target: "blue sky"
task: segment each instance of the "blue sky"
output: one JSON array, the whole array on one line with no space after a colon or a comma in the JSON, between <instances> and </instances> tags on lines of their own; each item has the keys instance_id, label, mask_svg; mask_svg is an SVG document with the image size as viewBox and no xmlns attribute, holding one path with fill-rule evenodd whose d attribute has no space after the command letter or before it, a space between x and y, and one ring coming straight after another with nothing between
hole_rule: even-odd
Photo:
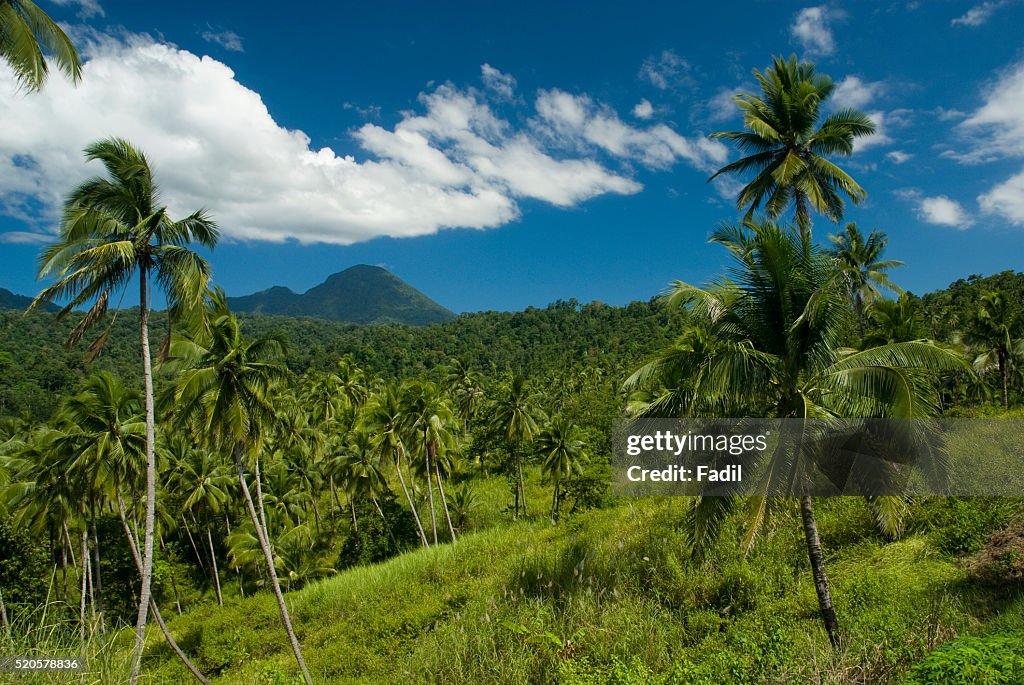
<instances>
[{"instance_id":1,"label":"blue sky","mask_svg":"<svg viewBox=\"0 0 1024 685\"><path fill-rule=\"evenodd\" d=\"M889 233L889 256L907 261L896 280L915 293L935 289L970 274L1022 268L1024 237L1024 2L1011 0L811 4L781 2L655 3L518 3L497 8L477 3L324 3L290 14L278 3L145 3L104 0L39 0L66 27L87 57L83 83L75 89L56 75L39 95L15 94L7 67L0 64L0 287L34 295L36 255L55 230L61 197L96 169L83 164L81 147L111 134L130 138L148 152L170 209L180 214L204 205L220 223L225 237L211 256L216 281L236 296L280 284L301 292L354 263L381 264L454 311L513 310L570 298L619 304L656 295L674 278L701 283L722 270L725 251L704 241L717 222L735 220L735 181L707 184L708 175L737 154L706 134L740 127L731 95L753 89L752 69L766 67L773 54L798 54L839 83L834 104L861 108L875 119L880 131L841 162L869 193L867 203L847 210L846 219ZM822 242L839 227L817 218L814 235Z\"/></svg>"}]
</instances>

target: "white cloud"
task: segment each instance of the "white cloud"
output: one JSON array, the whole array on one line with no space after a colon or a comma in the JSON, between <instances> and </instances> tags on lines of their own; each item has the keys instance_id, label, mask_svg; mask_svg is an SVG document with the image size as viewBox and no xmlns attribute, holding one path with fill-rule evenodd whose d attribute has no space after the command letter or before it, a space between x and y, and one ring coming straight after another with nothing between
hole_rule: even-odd
<instances>
[{"instance_id":1,"label":"white cloud","mask_svg":"<svg viewBox=\"0 0 1024 685\"><path fill-rule=\"evenodd\" d=\"M736 89L729 89L727 88L720 91L707 102L706 109L706 118L708 122L714 122L726 120L738 116L740 111L736 104L735 97L739 91Z\"/></svg>"},{"instance_id":2,"label":"white cloud","mask_svg":"<svg viewBox=\"0 0 1024 685\"><path fill-rule=\"evenodd\" d=\"M1021 172L994 187L989 191L981 195L977 199L981 210L986 213L999 215L1017 226L1024 226L1024 171Z\"/></svg>"},{"instance_id":3,"label":"white cloud","mask_svg":"<svg viewBox=\"0 0 1024 685\"><path fill-rule=\"evenodd\" d=\"M790 30L792 36L798 40L807 53L821 55L830 55L835 52L836 46L830 24L838 17L839 13L824 6L803 8L796 16Z\"/></svg>"},{"instance_id":4,"label":"white cloud","mask_svg":"<svg viewBox=\"0 0 1024 685\"><path fill-rule=\"evenodd\" d=\"M105 12L97 0L51 0L54 4L62 6L76 6L79 8L78 17L85 19L95 16L105 16Z\"/></svg>"},{"instance_id":5,"label":"white cloud","mask_svg":"<svg viewBox=\"0 0 1024 685\"><path fill-rule=\"evenodd\" d=\"M690 74L691 68L690 64L672 50L663 50L659 55L652 55L646 58L641 67L639 74L640 79L649 83L660 90L674 89L692 82L692 78Z\"/></svg>"},{"instance_id":6,"label":"white cloud","mask_svg":"<svg viewBox=\"0 0 1024 685\"><path fill-rule=\"evenodd\" d=\"M654 111L652 104L646 99L643 99L635 105L632 111L634 117L645 120L652 118Z\"/></svg>"},{"instance_id":7,"label":"white cloud","mask_svg":"<svg viewBox=\"0 0 1024 685\"><path fill-rule=\"evenodd\" d=\"M829 102L837 109L855 108L859 109L865 107L881 94L884 88L884 82L866 82L853 74L838 82Z\"/></svg>"},{"instance_id":8,"label":"white cloud","mask_svg":"<svg viewBox=\"0 0 1024 685\"><path fill-rule=\"evenodd\" d=\"M886 157L896 164L900 165L912 159L914 155L900 150L894 150L887 153Z\"/></svg>"},{"instance_id":9,"label":"white cloud","mask_svg":"<svg viewBox=\"0 0 1024 685\"><path fill-rule=\"evenodd\" d=\"M984 104L959 125L962 131L973 137L973 145L970 151L958 157L964 162L980 162L1002 157L1015 157L1024 156L1024 62L1020 62L1004 72L997 80L988 86Z\"/></svg>"},{"instance_id":10,"label":"white cloud","mask_svg":"<svg viewBox=\"0 0 1024 685\"><path fill-rule=\"evenodd\" d=\"M932 197L924 197L919 199L917 205L917 212L920 219L928 223L949 226L964 229L970 226L974 222L964 210L960 203L943 195Z\"/></svg>"},{"instance_id":11,"label":"white cloud","mask_svg":"<svg viewBox=\"0 0 1024 685\"><path fill-rule=\"evenodd\" d=\"M875 125L875 133L869 136L854 138L854 152L861 152L871 147L890 144L894 141L888 133L888 128L889 118L887 113L882 111L869 111L865 113Z\"/></svg>"},{"instance_id":12,"label":"white cloud","mask_svg":"<svg viewBox=\"0 0 1024 685\"><path fill-rule=\"evenodd\" d=\"M726 147L702 137L686 138L663 124L641 129L625 124L614 111L585 95L571 96L556 90L540 92L534 114L523 112L517 121L498 117L488 104L488 92L444 84L420 95L420 107L389 128L367 123L351 134L365 156L340 156L328 147L314 149L307 134L278 125L258 94L242 85L224 63L142 37L114 38L103 35L87 46L83 81L76 89L60 78L38 94L4 96L0 105L0 213L40 219L40 205L52 223L65 193L99 168L83 163L82 148L97 139L118 135L133 141L148 153L170 211L179 216L200 207L208 208L229 238L347 244L376 237L425 235L446 227L489 228L516 220L522 200L535 200L566 208L600 195L637 193L643 188L624 171L637 162L652 168L666 168L678 160L702 170L727 158ZM15 93L16 84L10 70L0 64L0 93Z\"/></svg>"},{"instance_id":13,"label":"white cloud","mask_svg":"<svg viewBox=\"0 0 1024 685\"><path fill-rule=\"evenodd\" d=\"M509 74L506 74L486 63L481 66L482 79L486 87L501 97L508 99L513 99L516 86L516 79Z\"/></svg>"},{"instance_id":14,"label":"white cloud","mask_svg":"<svg viewBox=\"0 0 1024 685\"><path fill-rule=\"evenodd\" d=\"M634 160L650 168L665 169L680 160L685 160L695 167L706 171L717 168L727 159L728 149L720 143L701 136L691 139L682 136L664 124L658 124L644 129L633 127L623 122L615 112L594 102L587 95L573 95L556 89L539 92L536 107L540 120L539 125L548 137L569 146L592 145L617 158Z\"/></svg>"},{"instance_id":15,"label":"white cloud","mask_svg":"<svg viewBox=\"0 0 1024 685\"><path fill-rule=\"evenodd\" d=\"M1008 0L988 0L971 8L963 15L952 20L951 25L955 26L960 25L964 26L977 27L985 24L998 9L1008 4Z\"/></svg>"},{"instance_id":16,"label":"white cloud","mask_svg":"<svg viewBox=\"0 0 1024 685\"><path fill-rule=\"evenodd\" d=\"M217 32L211 28L201 33L201 37L207 42L219 45L226 50L236 52L244 52L243 40L242 37L233 31L228 30Z\"/></svg>"}]
</instances>

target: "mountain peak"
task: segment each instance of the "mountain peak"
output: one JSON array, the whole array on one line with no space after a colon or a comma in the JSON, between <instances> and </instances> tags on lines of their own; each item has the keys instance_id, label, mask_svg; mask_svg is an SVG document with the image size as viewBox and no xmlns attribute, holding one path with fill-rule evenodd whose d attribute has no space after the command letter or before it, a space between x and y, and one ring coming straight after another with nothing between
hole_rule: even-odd
<instances>
[{"instance_id":1,"label":"mountain peak","mask_svg":"<svg viewBox=\"0 0 1024 685\"><path fill-rule=\"evenodd\" d=\"M228 298L228 304L234 311L299 316L308 316L355 323L398 323L414 325L424 325L453 319L454 314L429 298L387 270L378 266L359 264L327 277L324 282L299 295L284 286L276 286L244 297Z\"/></svg>"}]
</instances>

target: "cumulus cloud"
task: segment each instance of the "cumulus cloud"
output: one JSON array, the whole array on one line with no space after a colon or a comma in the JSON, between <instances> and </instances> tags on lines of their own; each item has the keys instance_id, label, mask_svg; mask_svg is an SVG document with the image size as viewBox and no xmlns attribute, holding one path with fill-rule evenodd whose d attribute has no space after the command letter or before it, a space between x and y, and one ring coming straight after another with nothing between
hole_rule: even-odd
<instances>
[{"instance_id":1,"label":"cumulus cloud","mask_svg":"<svg viewBox=\"0 0 1024 685\"><path fill-rule=\"evenodd\" d=\"M807 53L819 55L830 55L835 52L836 46L830 24L839 16L837 12L824 6L805 8L798 12L790 28L791 35L799 42Z\"/></svg>"},{"instance_id":2,"label":"cumulus cloud","mask_svg":"<svg viewBox=\"0 0 1024 685\"><path fill-rule=\"evenodd\" d=\"M54 4L62 6L71 6L79 8L78 17L85 19L97 16L105 16L105 12L97 0L51 0Z\"/></svg>"},{"instance_id":3,"label":"cumulus cloud","mask_svg":"<svg viewBox=\"0 0 1024 685\"><path fill-rule=\"evenodd\" d=\"M652 55L646 58L639 71L639 78L649 83L660 90L674 89L692 83L691 68L688 62L669 48L656 55Z\"/></svg>"},{"instance_id":4,"label":"cumulus cloud","mask_svg":"<svg viewBox=\"0 0 1024 685\"><path fill-rule=\"evenodd\" d=\"M977 27L986 23L997 10L1010 3L1008 0L988 0L977 5L971 8L963 15L952 20L950 25L957 26L962 26Z\"/></svg>"},{"instance_id":5,"label":"cumulus cloud","mask_svg":"<svg viewBox=\"0 0 1024 685\"><path fill-rule=\"evenodd\" d=\"M999 184L977 198L980 207L983 212L1000 216L1017 226L1024 226L1024 169L1022 171Z\"/></svg>"},{"instance_id":6,"label":"cumulus cloud","mask_svg":"<svg viewBox=\"0 0 1024 685\"><path fill-rule=\"evenodd\" d=\"M654 111L653 105L646 99L643 99L635 105L632 111L633 115L637 118L646 120L652 118Z\"/></svg>"},{"instance_id":7,"label":"cumulus cloud","mask_svg":"<svg viewBox=\"0 0 1024 685\"><path fill-rule=\"evenodd\" d=\"M960 156L963 162L979 162L1004 157L1015 157L1024 156L1024 62L1020 62L1007 70L986 88L985 103L959 125L960 129L972 138L973 145L970 151Z\"/></svg>"},{"instance_id":8,"label":"cumulus cloud","mask_svg":"<svg viewBox=\"0 0 1024 685\"><path fill-rule=\"evenodd\" d=\"M644 129L633 127L623 122L614 111L595 102L588 95L575 95L555 89L540 92L536 104L540 128L546 133L548 138L569 146L595 146L613 157L636 161L650 168L665 169L682 159L695 167L707 171L721 165L728 157L728 149L720 143L701 136L692 139L682 136L664 124L658 124Z\"/></svg>"},{"instance_id":9,"label":"cumulus cloud","mask_svg":"<svg viewBox=\"0 0 1024 685\"><path fill-rule=\"evenodd\" d=\"M913 154L908 153L900 150L894 150L887 153L886 156L889 160L898 165L902 164L913 158Z\"/></svg>"},{"instance_id":10,"label":"cumulus cloud","mask_svg":"<svg viewBox=\"0 0 1024 685\"><path fill-rule=\"evenodd\" d=\"M226 50L236 52L244 52L243 42L242 37L233 31L227 30L219 32L215 31L211 28L201 33L201 37L207 42L219 45Z\"/></svg>"},{"instance_id":11,"label":"cumulus cloud","mask_svg":"<svg viewBox=\"0 0 1024 685\"><path fill-rule=\"evenodd\" d=\"M966 152L949 154L963 163L973 164L1006 158L1024 158L1024 61L1008 68L986 87L985 103L957 126L972 144ZM998 215L1016 225L1024 225L1024 170L1000 183L978 196L977 200L982 213Z\"/></svg>"},{"instance_id":12,"label":"cumulus cloud","mask_svg":"<svg viewBox=\"0 0 1024 685\"><path fill-rule=\"evenodd\" d=\"M866 82L854 75L850 75L837 83L830 100L833 106L840 109L865 107L881 94L884 88L884 82Z\"/></svg>"},{"instance_id":13,"label":"cumulus cloud","mask_svg":"<svg viewBox=\"0 0 1024 685\"><path fill-rule=\"evenodd\" d=\"M964 210L960 203L943 195L932 197L920 197L917 202L917 212L920 219L928 223L949 226L964 229L970 226L974 222Z\"/></svg>"},{"instance_id":14,"label":"cumulus cloud","mask_svg":"<svg viewBox=\"0 0 1024 685\"><path fill-rule=\"evenodd\" d=\"M516 79L509 74L503 73L489 64L484 63L481 67L481 71L482 79L486 87L502 98L509 99L513 98L516 86Z\"/></svg>"},{"instance_id":15,"label":"cumulus cloud","mask_svg":"<svg viewBox=\"0 0 1024 685\"><path fill-rule=\"evenodd\" d=\"M52 223L65 193L99 168L84 163L81 151L90 142L114 135L126 137L148 153L172 216L204 207L211 211L228 238L349 244L379 236L427 235L445 227L490 228L516 220L526 199L568 208L598 195L637 193L642 186L627 173L634 163L661 169L679 160L699 169L726 158L726 149L715 141L685 138L663 124L643 129L624 124L611 109L585 95L573 96L557 91L542 91L534 107L515 121L499 117L489 105L490 89L459 88L446 83L420 95L418 108L387 129L369 122L351 133L362 158L312 146L307 134L278 125L258 94L239 83L231 69L221 62L142 37L101 37L88 47L83 82L75 89L63 79L53 80L41 94L0 98L0 212L39 219L41 206ZM10 70L0 65L0 92L14 93L17 87Z\"/></svg>"}]
</instances>

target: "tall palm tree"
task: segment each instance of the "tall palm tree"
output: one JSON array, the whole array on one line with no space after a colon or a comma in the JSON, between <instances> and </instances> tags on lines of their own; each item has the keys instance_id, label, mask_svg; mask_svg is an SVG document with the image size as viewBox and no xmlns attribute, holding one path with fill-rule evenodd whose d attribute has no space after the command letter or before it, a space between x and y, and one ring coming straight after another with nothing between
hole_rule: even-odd
<instances>
[{"instance_id":1,"label":"tall palm tree","mask_svg":"<svg viewBox=\"0 0 1024 685\"><path fill-rule=\"evenodd\" d=\"M1009 382L1012 370L1018 359L1024 358L1024 340L1018 337L1021 321L1019 312L1005 292L996 290L983 293L979 301L977 311L969 335L970 341L981 347L983 351L976 359L974 363L976 369L983 373L990 368L994 368L998 373L1001 385L1003 408L1009 408Z\"/></svg>"},{"instance_id":2,"label":"tall palm tree","mask_svg":"<svg viewBox=\"0 0 1024 685\"><path fill-rule=\"evenodd\" d=\"M925 342L905 342L856 351L841 349L840 338L852 315L845 299L845 284L833 261L812 244L809 236L772 223L748 221L743 227L721 227L711 238L731 250L734 263L730 278L705 289L677 282L669 301L690 306L694 328L675 346L641 367L626 382L625 389L646 391L630 405L633 414L643 416L756 416L805 420L811 418L925 417L936 410L932 374L965 368L958 356ZM844 472L825 455L814 455L810 464L780 450L770 455L757 496L747 498L747 532L744 545L751 546L772 508L786 501L767 497L778 483L797 483L800 515L821 613L831 644L838 645L839 631L824 564L809 483L814 468L841 482L858 481L860 474ZM698 497L692 516L698 546L705 542L737 501L729 498ZM904 504L900 498L873 497L868 500L880 525L891 534L898 533Z\"/></svg>"},{"instance_id":3,"label":"tall palm tree","mask_svg":"<svg viewBox=\"0 0 1024 685\"><path fill-rule=\"evenodd\" d=\"M201 209L180 220L172 220L160 202L159 192L146 156L126 140L114 138L96 142L84 149L88 161L100 160L109 176L88 179L71 192L64 206L58 242L45 248L39 259L39 276L56 278L32 303L30 310L47 301L69 300L57 316L66 316L79 306L92 303L67 342L71 346L104 317L112 294L125 288L136 275L139 283L139 322L143 365L146 438L146 511L143 550L143 569L131 680L134 685L139 675L151 589L156 488L155 428L152 368L148 329L151 281L155 281L166 297L169 317L173 320L193 315L201 309L210 275L208 263L187 246L194 242L211 249L220 237L215 223ZM111 331L107 327L90 349L97 353Z\"/></svg>"},{"instance_id":4,"label":"tall palm tree","mask_svg":"<svg viewBox=\"0 0 1024 685\"><path fill-rule=\"evenodd\" d=\"M48 53L56 62L60 70L76 85L81 79L81 64L78 54L70 40L56 23L42 10L30 0L0 0L0 55L13 70L20 86L31 92L41 90L48 77L49 69L44 53Z\"/></svg>"},{"instance_id":5,"label":"tall palm tree","mask_svg":"<svg viewBox=\"0 0 1024 685\"><path fill-rule=\"evenodd\" d=\"M582 462L586 458L583 441L579 437L578 429L563 416L559 414L550 420L538 436L537 447L544 460L542 465L544 472L548 474L553 484L552 506L550 515L552 524L557 523L561 496L560 491L563 481L571 477L582 473Z\"/></svg>"},{"instance_id":6,"label":"tall palm tree","mask_svg":"<svg viewBox=\"0 0 1024 685\"><path fill-rule=\"evenodd\" d=\"M374 442L381 453L392 457L399 480L415 521L422 545L428 547L429 543L416 507L405 480L402 469L402 463L408 451L403 435L408 420L406 416L406 405L400 386L392 382L382 391L369 399L361 414L358 429L374 436Z\"/></svg>"},{"instance_id":7,"label":"tall palm tree","mask_svg":"<svg viewBox=\"0 0 1024 685\"><path fill-rule=\"evenodd\" d=\"M213 540L211 519L230 501L232 476L223 463L217 459L212 450L187 447L180 451L180 459L176 460L174 478L174 489L182 497L181 510L182 518L186 513L193 515L198 510L205 521L206 536L211 562L211 572L219 606L223 604L223 600L216 555Z\"/></svg>"},{"instance_id":8,"label":"tall palm tree","mask_svg":"<svg viewBox=\"0 0 1024 685\"><path fill-rule=\"evenodd\" d=\"M865 310L866 306L883 298L882 290L898 294L902 293L902 289L890 280L887 271L904 264L897 260L882 260L881 258L888 241L886 234L874 228L865 240L855 222L846 224L844 231L838 235L828 235L833 245L832 255L837 261L846 279L852 306L856 314L860 335L864 335Z\"/></svg>"},{"instance_id":9,"label":"tall palm tree","mask_svg":"<svg viewBox=\"0 0 1024 685\"><path fill-rule=\"evenodd\" d=\"M517 475L517 488L515 498L515 515L517 519L521 500L523 515L528 516L522 465L522 450L525 445L532 442L540 432L538 419L542 418L540 411L536 406L524 376L516 374L506 388L498 394L493 403L491 419L493 425L504 438L512 451Z\"/></svg>"},{"instance_id":10,"label":"tall palm tree","mask_svg":"<svg viewBox=\"0 0 1024 685\"><path fill-rule=\"evenodd\" d=\"M867 115L854 109L845 109L831 113L820 122L823 104L834 91L835 85L829 77L816 72L813 63L801 62L793 55L788 60L774 56L772 65L763 72L755 70L754 74L761 88L761 94L740 94L734 99L743 114L745 131L714 132L713 137L732 141L745 156L719 169L708 181L725 174L754 172L754 177L739 193L736 206L748 209L747 220L763 205L769 217L777 219L792 203L797 224L803 232L810 232L810 208L835 221L841 221L844 209L843 194L856 204L866 199L866 193L854 179L827 158L834 155L851 156L855 138L873 134L877 130Z\"/></svg>"},{"instance_id":11,"label":"tall palm tree","mask_svg":"<svg viewBox=\"0 0 1024 685\"><path fill-rule=\"evenodd\" d=\"M312 680L302 654L280 586L263 510L262 491L258 489L259 501L254 503L246 475L248 459L252 458L256 477L259 484L259 454L276 417L271 388L287 378L288 371L281 361L283 346L279 339L271 337L250 341L242 336L237 320L227 309L225 296L219 291L213 295L213 304L206 332L176 339L170 348L173 365L182 367L173 391L174 403L178 410L178 420L191 429L192 434L210 448L230 452L235 466L244 504L251 520L269 575L281 618L305 681L311 685Z\"/></svg>"},{"instance_id":12,"label":"tall palm tree","mask_svg":"<svg viewBox=\"0 0 1024 685\"><path fill-rule=\"evenodd\" d=\"M421 466L427 483L434 543L438 544L436 516L434 512L433 490L431 478L436 480L450 534L453 541L456 537L444 490L441 465L447 452L455 447L456 437L451 428L456 421L456 416L447 399L442 396L435 384L424 381L416 381L408 384L405 391L406 399L406 429L415 436L409 442L415 446L415 453L421 458Z\"/></svg>"}]
</instances>

